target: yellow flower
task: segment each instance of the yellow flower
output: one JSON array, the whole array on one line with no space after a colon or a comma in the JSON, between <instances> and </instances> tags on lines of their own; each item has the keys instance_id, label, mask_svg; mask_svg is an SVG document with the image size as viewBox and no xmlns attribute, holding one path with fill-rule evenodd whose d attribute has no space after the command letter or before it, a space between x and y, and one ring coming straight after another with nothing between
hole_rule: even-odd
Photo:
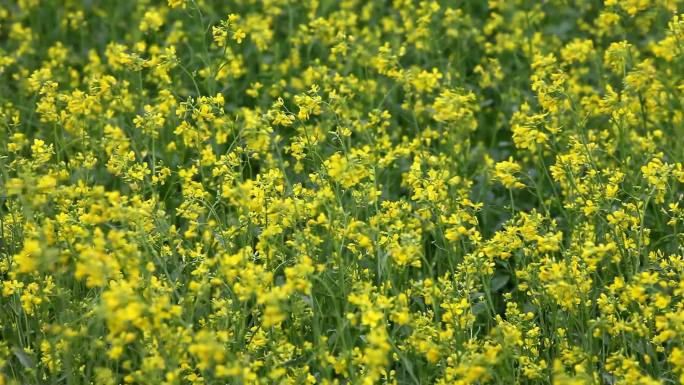
<instances>
[{"instance_id":1,"label":"yellow flower","mask_svg":"<svg viewBox=\"0 0 684 385\"><path fill-rule=\"evenodd\" d=\"M509 189L518 189L523 188L526 186L514 175L521 171L521 166L517 163L513 161L512 157L507 161L503 161L496 163L495 168L495 178L505 187Z\"/></svg>"},{"instance_id":2,"label":"yellow flower","mask_svg":"<svg viewBox=\"0 0 684 385\"><path fill-rule=\"evenodd\" d=\"M33 239L29 239L24 242L22 250L17 254L14 255L13 259L16 266L16 271L20 273L32 273L37 270L42 252L41 245L39 241Z\"/></svg>"}]
</instances>

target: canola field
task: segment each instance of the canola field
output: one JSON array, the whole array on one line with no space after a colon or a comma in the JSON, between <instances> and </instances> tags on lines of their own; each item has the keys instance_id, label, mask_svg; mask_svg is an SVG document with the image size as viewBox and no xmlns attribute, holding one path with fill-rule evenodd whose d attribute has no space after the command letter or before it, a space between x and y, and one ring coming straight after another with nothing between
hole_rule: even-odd
<instances>
[{"instance_id":1,"label":"canola field","mask_svg":"<svg viewBox=\"0 0 684 385\"><path fill-rule=\"evenodd\" d=\"M684 383L684 0L229 0L0 0L0 385L411 384L667 385Z\"/></svg>"}]
</instances>

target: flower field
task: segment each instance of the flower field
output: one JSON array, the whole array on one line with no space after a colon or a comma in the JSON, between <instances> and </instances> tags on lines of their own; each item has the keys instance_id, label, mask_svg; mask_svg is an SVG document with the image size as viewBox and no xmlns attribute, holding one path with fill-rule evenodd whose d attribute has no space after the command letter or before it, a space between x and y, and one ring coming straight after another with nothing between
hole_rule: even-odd
<instances>
[{"instance_id":1,"label":"flower field","mask_svg":"<svg viewBox=\"0 0 684 385\"><path fill-rule=\"evenodd\" d=\"M684 383L684 3L680 0L229 0L0 0L0 385L413 384L663 385Z\"/></svg>"}]
</instances>

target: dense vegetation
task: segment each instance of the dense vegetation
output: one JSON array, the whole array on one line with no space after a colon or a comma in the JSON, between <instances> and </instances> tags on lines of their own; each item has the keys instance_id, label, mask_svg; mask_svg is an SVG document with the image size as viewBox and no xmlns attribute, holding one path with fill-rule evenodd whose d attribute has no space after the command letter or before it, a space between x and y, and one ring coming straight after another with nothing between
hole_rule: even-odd
<instances>
[{"instance_id":1,"label":"dense vegetation","mask_svg":"<svg viewBox=\"0 0 684 385\"><path fill-rule=\"evenodd\" d=\"M0 0L0 384L571 384L652 385L684 382L684 269L682 188L684 175L684 0L483 1L181 0Z\"/></svg>"}]
</instances>

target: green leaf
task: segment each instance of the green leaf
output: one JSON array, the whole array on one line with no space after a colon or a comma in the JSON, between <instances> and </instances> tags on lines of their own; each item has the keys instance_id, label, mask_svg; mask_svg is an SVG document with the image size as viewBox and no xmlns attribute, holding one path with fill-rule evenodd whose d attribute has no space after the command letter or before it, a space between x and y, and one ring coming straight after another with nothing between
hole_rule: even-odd
<instances>
[{"instance_id":1,"label":"green leaf","mask_svg":"<svg viewBox=\"0 0 684 385\"><path fill-rule=\"evenodd\" d=\"M485 302L479 302L472 306L472 310L473 315L477 315L482 314L487 312L487 307Z\"/></svg>"},{"instance_id":2,"label":"green leaf","mask_svg":"<svg viewBox=\"0 0 684 385\"><path fill-rule=\"evenodd\" d=\"M490 284L492 293L493 292L497 292L505 286L508 282L510 278L511 277L507 274L498 274L493 277Z\"/></svg>"},{"instance_id":3,"label":"green leaf","mask_svg":"<svg viewBox=\"0 0 684 385\"><path fill-rule=\"evenodd\" d=\"M32 358L26 354L26 352L21 348L14 348L13 351L14 354L18 359L22 366L26 368L32 368L34 367L34 363Z\"/></svg>"}]
</instances>

